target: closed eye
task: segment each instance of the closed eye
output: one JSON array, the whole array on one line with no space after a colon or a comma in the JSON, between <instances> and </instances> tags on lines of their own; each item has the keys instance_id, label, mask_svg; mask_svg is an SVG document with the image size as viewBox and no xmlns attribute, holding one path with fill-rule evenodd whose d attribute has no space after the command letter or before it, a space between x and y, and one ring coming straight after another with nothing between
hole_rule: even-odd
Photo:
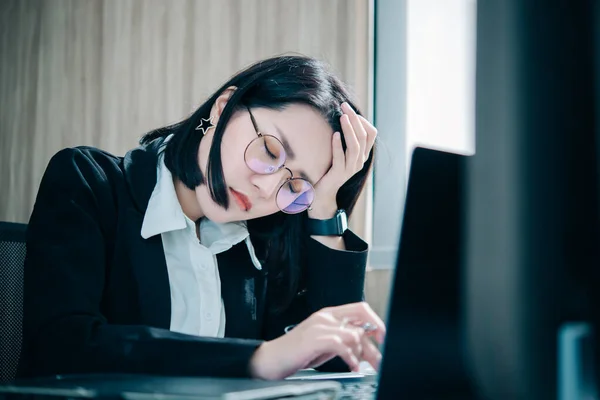
<instances>
[{"instance_id":1,"label":"closed eye","mask_svg":"<svg viewBox=\"0 0 600 400\"><path fill-rule=\"evenodd\" d=\"M291 192L295 194L300 193L298 192L300 191L296 190L295 185L292 184L292 182L289 182L288 184Z\"/></svg>"},{"instance_id":2,"label":"closed eye","mask_svg":"<svg viewBox=\"0 0 600 400\"><path fill-rule=\"evenodd\" d=\"M276 155L272 153L268 147L267 141L265 139L264 142L264 148L268 156L273 160L277 160L279 158Z\"/></svg>"}]
</instances>

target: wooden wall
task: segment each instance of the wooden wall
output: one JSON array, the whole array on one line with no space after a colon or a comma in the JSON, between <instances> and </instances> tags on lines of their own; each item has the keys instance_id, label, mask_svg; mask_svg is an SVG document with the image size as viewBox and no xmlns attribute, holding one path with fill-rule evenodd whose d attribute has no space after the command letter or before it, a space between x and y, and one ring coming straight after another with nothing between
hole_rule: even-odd
<instances>
[{"instance_id":1,"label":"wooden wall","mask_svg":"<svg viewBox=\"0 0 600 400\"><path fill-rule=\"evenodd\" d=\"M354 87L363 108L367 106L369 63L368 0L88 0L1 0L0 5L0 188L0 220L24 222L28 219L40 179L50 157L61 148L81 144L98 146L119 154L135 146L140 136L148 130L183 118L237 70L261 58L287 52L297 52L322 58L330 62L344 80Z\"/></svg>"}]
</instances>

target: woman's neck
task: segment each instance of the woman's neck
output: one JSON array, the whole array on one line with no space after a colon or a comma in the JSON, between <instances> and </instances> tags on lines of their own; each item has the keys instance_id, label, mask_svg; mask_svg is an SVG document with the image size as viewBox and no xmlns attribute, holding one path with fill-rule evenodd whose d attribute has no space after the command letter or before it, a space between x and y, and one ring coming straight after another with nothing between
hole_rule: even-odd
<instances>
[{"instance_id":1,"label":"woman's neck","mask_svg":"<svg viewBox=\"0 0 600 400\"><path fill-rule=\"evenodd\" d=\"M199 221L204 215L197 200L195 191L192 190L185 186L179 179L173 178L176 194L181 207L183 212L190 220L195 221Z\"/></svg>"}]
</instances>

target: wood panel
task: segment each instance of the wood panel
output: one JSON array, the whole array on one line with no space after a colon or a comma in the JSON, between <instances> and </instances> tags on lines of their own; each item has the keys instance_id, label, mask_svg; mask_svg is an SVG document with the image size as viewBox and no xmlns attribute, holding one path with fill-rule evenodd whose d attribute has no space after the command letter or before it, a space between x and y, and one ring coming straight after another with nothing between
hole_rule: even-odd
<instances>
[{"instance_id":1,"label":"wood panel","mask_svg":"<svg viewBox=\"0 0 600 400\"><path fill-rule=\"evenodd\" d=\"M297 52L319 57L329 62L345 81L353 87L364 109L368 99L368 0L170 0L3 0L0 4L0 183L0 220L26 222L28 218L43 171L50 157L63 147L78 145L94 145L120 155L135 146L140 136L148 130L183 118L226 79L241 68L261 58L288 52Z\"/></svg>"},{"instance_id":2,"label":"wood panel","mask_svg":"<svg viewBox=\"0 0 600 400\"><path fill-rule=\"evenodd\" d=\"M365 298L371 307L384 321L387 316L391 291L392 280L394 276L394 270L390 269L369 269L367 272L365 284Z\"/></svg>"}]
</instances>

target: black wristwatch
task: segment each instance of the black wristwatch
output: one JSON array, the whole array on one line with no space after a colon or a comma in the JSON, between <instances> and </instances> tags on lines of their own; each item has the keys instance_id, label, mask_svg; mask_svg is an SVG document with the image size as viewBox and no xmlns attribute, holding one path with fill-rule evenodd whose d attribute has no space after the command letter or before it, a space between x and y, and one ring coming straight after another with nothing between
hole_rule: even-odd
<instances>
[{"instance_id":1,"label":"black wristwatch","mask_svg":"<svg viewBox=\"0 0 600 400\"><path fill-rule=\"evenodd\" d=\"M338 210L333 218L325 220L313 219L308 219L308 231L310 235L327 236L342 236L348 228L347 217L344 209Z\"/></svg>"}]
</instances>

